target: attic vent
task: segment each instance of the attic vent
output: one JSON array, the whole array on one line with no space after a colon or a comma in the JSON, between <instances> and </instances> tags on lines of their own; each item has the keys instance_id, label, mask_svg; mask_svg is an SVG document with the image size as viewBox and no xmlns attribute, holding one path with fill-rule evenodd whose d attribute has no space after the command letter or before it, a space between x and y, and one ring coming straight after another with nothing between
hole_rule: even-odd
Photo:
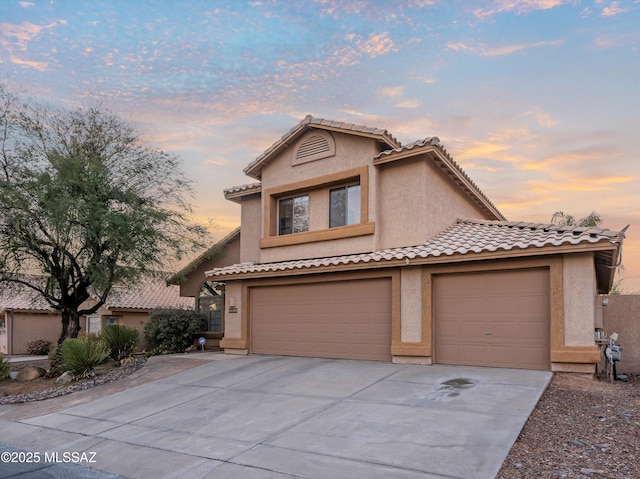
<instances>
[{"instance_id":1,"label":"attic vent","mask_svg":"<svg viewBox=\"0 0 640 479\"><path fill-rule=\"evenodd\" d=\"M296 165L305 163L328 157L335 155L335 143L333 138L328 132L322 131L314 131L301 139L294 151L294 155L292 159L292 164Z\"/></svg>"}]
</instances>

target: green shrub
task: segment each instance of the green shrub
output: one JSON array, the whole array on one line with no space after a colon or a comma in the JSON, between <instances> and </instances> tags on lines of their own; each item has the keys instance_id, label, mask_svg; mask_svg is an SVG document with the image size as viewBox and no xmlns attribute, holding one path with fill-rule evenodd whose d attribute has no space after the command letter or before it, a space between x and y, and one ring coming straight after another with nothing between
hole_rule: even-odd
<instances>
[{"instance_id":1,"label":"green shrub","mask_svg":"<svg viewBox=\"0 0 640 479\"><path fill-rule=\"evenodd\" d=\"M162 310L154 310L151 314L149 319L146 323L144 329L144 336L150 343L152 348L162 347L167 351L172 353L177 352L182 352L193 344L193 338L200 332L206 329L207 324L206 317L203 315L191 310L173 309L164 309Z\"/></svg>"},{"instance_id":2,"label":"green shrub","mask_svg":"<svg viewBox=\"0 0 640 479\"><path fill-rule=\"evenodd\" d=\"M78 338L76 339L67 339L60 348L62 360L62 369L71 371L76 375L83 375L89 372L97 365L101 363L108 357L110 352L108 346L102 341L95 341L85 338Z\"/></svg>"},{"instance_id":3,"label":"green shrub","mask_svg":"<svg viewBox=\"0 0 640 479\"><path fill-rule=\"evenodd\" d=\"M140 333L137 329L122 325L114 324L106 327L100 335L101 338L110 350L110 357L116 361L121 361L121 360L131 356L136 346L139 342L141 337Z\"/></svg>"},{"instance_id":4,"label":"green shrub","mask_svg":"<svg viewBox=\"0 0 640 479\"><path fill-rule=\"evenodd\" d=\"M51 342L44 340L41 339L28 342L26 346L27 352L32 355L48 355L50 350Z\"/></svg>"},{"instance_id":5,"label":"green shrub","mask_svg":"<svg viewBox=\"0 0 640 479\"><path fill-rule=\"evenodd\" d=\"M8 359L3 358L5 357L1 354L0 355L0 380L8 378L10 375L10 364L8 360Z\"/></svg>"}]
</instances>

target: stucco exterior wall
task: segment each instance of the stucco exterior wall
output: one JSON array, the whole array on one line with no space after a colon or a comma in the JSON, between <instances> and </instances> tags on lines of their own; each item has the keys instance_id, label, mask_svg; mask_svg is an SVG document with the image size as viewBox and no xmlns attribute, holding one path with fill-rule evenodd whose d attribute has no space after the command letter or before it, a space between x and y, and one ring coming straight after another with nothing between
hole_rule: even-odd
<instances>
[{"instance_id":1,"label":"stucco exterior wall","mask_svg":"<svg viewBox=\"0 0 640 479\"><path fill-rule=\"evenodd\" d=\"M417 343L422 342L422 323L423 319L422 306L423 301L422 297L423 293L422 286L422 267L403 268L400 270L401 274L401 294L400 292L401 311L400 315L401 328L400 342L406 342Z\"/></svg>"},{"instance_id":2,"label":"stucco exterior wall","mask_svg":"<svg viewBox=\"0 0 640 479\"><path fill-rule=\"evenodd\" d=\"M595 325L595 311L594 300L597 290L594 259L593 253L581 253L563 256L563 286L564 320L564 336L565 344L571 346L590 346L595 345L594 335Z\"/></svg>"},{"instance_id":3,"label":"stucco exterior wall","mask_svg":"<svg viewBox=\"0 0 640 479\"><path fill-rule=\"evenodd\" d=\"M297 143L286 149L277 157L271 160L262 171L262 190L278 186L342 171L369 164L374 156L380 151L375 140L368 138L334 132L330 132L336 144L335 156L292 166L292 161ZM308 134L300 138L297 142L303 142Z\"/></svg>"},{"instance_id":4,"label":"stucco exterior wall","mask_svg":"<svg viewBox=\"0 0 640 479\"><path fill-rule=\"evenodd\" d=\"M225 298L225 328L224 335L225 339L232 338L238 338L242 337L242 329L243 299L242 282L238 281L229 281L226 283Z\"/></svg>"},{"instance_id":5,"label":"stucco exterior wall","mask_svg":"<svg viewBox=\"0 0 640 479\"><path fill-rule=\"evenodd\" d=\"M262 203L260 195L251 195L253 196L243 198L241 205L241 229L240 252L240 262L260 262L260 248L259 243L262 236Z\"/></svg>"},{"instance_id":6,"label":"stucco exterior wall","mask_svg":"<svg viewBox=\"0 0 640 479\"><path fill-rule=\"evenodd\" d=\"M617 365L617 373L640 374L640 295L610 295L602 297L608 298L608 305L602 308L603 320L603 328L609 337L614 332L619 334L618 342L623 348L621 360Z\"/></svg>"},{"instance_id":7,"label":"stucco exterior wall","mask_svg":"<svg viewBox=\"0 0 640 479\"><path fill-rule=\"evenodd\" d=\"M457 218L487 218L466 196L465 197L441 171L439 167L434 167L428 157L425 155L409 161L388 164L380 166L379 181L380 188L377 197L380 212L377 231L378 241L377 249L420 244L454 224Z\"/></svg>"}]
</instances>

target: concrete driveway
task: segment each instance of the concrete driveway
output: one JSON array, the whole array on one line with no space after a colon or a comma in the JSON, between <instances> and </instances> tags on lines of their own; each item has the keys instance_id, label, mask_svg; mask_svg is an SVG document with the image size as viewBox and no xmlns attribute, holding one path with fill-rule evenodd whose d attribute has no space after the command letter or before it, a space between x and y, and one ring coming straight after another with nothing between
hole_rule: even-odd
<instances>
[{"instance_id":1,"label":"concrete driveway","mask_svg":"<svg viewBox=\"0 0 640 479\"><path fill-rule=\"evenodd\" d=\"M78 463L112 474L133 478L260 478L271 479L298 478L494 478L532 410L552 377L549 372L470 367L402 365L365 361L209 354L210 362L155 381L50 414L14 421L0 420L0 442L54 459L50 452L58 452L58 459L92 453Z\"/></svg>"}]
</instances>

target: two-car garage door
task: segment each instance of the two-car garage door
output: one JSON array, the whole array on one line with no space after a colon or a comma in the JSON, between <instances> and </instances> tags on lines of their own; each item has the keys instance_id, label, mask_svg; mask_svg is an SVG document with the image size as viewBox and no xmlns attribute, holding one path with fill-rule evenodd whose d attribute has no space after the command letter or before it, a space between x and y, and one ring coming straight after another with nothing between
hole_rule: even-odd
<instances>
[{"instance_id":1,"label":"two-car garage door","mask_svg":"<svg viewBox=\"0 0 640 479\"><path fill-rule=\"evenodd\" d=\"M391 361L391 278L370 279L302 284L254 287L250 291L250 327L251 347L252 353L298 356L379 360Z\"/></svg>"},{"instance_id":2,"label":"two-car garage door","mask_svg":"<svg viewBox=\"0 0 640 479\"><path fill-rule=\"evenodd\" d=\"M434 277L435 359L437 363L549 370L550 365L549 344L549 317L549 269L544 269L521 270L442 275Z\"/></svg>"}]
</instances>

